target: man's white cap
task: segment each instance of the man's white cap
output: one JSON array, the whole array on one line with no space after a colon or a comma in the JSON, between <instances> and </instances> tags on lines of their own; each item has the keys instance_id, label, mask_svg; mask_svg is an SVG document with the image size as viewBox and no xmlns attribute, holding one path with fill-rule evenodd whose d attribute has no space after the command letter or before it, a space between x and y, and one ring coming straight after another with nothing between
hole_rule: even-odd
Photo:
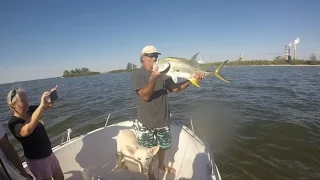
<instances>
[{"instance_id":1,"label":"man's white cap","mask_svg":"<svg viewBox=\"0 0 320 180\"><path fill-rule=\"evenodd\" d=\"M146 46L142 49L141 54L141 55L146 54L156 53L161 54L154 46L150 45Z\"/></svg>"}]
</instances>

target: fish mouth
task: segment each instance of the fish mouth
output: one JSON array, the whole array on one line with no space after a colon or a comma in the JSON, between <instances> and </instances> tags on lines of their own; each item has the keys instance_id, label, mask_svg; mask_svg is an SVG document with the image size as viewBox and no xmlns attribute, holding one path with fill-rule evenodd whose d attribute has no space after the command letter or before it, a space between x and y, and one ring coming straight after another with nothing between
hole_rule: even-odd
<instances>
[{"instance_id":1,"label":"fish mouth","mask_svg":"<svg viewBox=\"0 0 320 180\"><path fill-rule=\"evenodd\" d=\"M163 64L161 67L160 66L158 71L162 73L165 73L169 71L171 64L169 63L165 63L167 64Z\"/></svg>"},{"instance_id":2,"label":"fish mouth","mask_svg":"<svg viewBox=\"0 0 320 180\"><path fill-rule=\"evenodd\" d=\"M154 62L152 67L152 71L154 71L157 66L158 68L158 62Z\"/></svg>"},{"instance_id":3,"label":"fish mouth","mask_svg":"<svg viewBox=\"0 0 320 180\"><path fill-rule=\"evenodd\" d=\"M169 71L170 67L170 63L162 64L160 67L158 63L159 62L155 62L153 65L153 70L152 68L153 72L157 66L159 68L158 71L162 73L165 73Z\"/></svg>"}]
</instances>

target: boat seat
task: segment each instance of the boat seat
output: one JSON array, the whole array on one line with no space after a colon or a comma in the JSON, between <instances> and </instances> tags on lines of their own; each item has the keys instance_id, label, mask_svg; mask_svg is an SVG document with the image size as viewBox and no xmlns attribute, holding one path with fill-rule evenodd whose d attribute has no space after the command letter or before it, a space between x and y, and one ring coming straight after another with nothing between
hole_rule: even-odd
<instances>
[{"instance_id":1,"label":"boat seat","mask_svg":"<svg viewBox=\"0 0 320 180\"><path fill-rule=\"evenodd\" d=\"M118 152L118 155L121 156L124 163L124 164L129 171L134 172L144 173L144 170L143 170L141 162L140 162L137 160L129 156L123 155L122 153Z\"/></svg>"},{"instance_id":2,"label":"boat seat","mask_svg":"<svg viewBox=\"0 0 320 180\"><path fill-rule=\"evenodd\" d=\"M128 156L122 155L122 153L118 153L119 156L122 156L123 164L123 168L113 169L116 166L117 162L112 165L113 167L111 171L111 166L103 166L99 168L92 170L94 169L82 169L81 172L83 180L114 180L129 179L127 178L134 179L147 179L147 175L145 174L141 163L133 158Z\"/></svg>"},{"instance_id":3,"label":"boat seat","mask_svg":"<svg viewBox=\"0 0 320 180\"><path fill-rule=\"evenodd\" d=\"M134 174L134 177L140 179L148 179L148 174L146 169L143 169L141 162L131 157L124 155L122 157L124 161L124 165L126 169L127 168L128 171ZM156 158L156 157L153 157L152 161L150 163L149 168L152 172L154 168L153 166Z\"/></svg>"}]
</instances>

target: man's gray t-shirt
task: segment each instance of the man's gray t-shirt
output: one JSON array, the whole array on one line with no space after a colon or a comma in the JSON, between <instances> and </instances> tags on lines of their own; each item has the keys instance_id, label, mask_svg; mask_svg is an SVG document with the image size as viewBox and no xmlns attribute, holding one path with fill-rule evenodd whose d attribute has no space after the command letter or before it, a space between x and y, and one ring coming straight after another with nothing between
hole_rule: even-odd
<instances>
[{"instance_id":1,"label":"man's gray t-shirt","mask_svg":"<svg viewBox=\"0 0 320 180\"><path fill-rule=\"evenodd\" d=\"M168 100L168 87L174 83L171 77L165 75L161 75L156 81L155 89L149 101L148 102L142 99L142 97L138 95L137 91L140 89L145 88L149 82L151 74L151 72L146 70L142 67L132 72L132 85L137 101L137 108L138 112L137 116L137 120L141 123L146 127L152 128L156 128L168 126L171 124L169 107Z\"/></svg>"}]
</instances>

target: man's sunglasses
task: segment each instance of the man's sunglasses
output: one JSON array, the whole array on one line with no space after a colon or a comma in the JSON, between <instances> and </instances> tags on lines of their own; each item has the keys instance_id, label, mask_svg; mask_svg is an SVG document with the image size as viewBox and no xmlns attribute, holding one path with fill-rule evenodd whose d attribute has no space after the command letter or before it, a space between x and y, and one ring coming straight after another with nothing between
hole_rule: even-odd
<instances>
[{"instance_id":1,"label":"man's sunglasses","mask_svg":"<svg viewBox=\"0 0 320 180\"><path fill-rule=\"evenodd\" d=\"M145 54L143 55L151 58L158 58L158 53L152 53L150 54Z\"/></svg>"}]
</instances>

